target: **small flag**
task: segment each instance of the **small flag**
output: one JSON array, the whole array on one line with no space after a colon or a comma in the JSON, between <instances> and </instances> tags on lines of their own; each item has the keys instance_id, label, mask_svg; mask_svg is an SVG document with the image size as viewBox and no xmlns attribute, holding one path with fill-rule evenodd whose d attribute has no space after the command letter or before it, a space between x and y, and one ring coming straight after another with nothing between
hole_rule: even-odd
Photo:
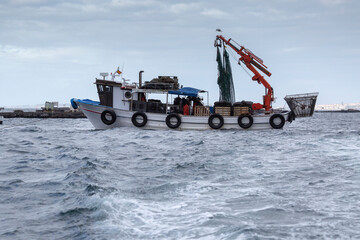
<instances>
[{"instance_id":1,"label":"small flag","mask_svg":"<svg viewBox=\"0 0 360 240\"><path fill-rule=\"evenodd\" d=\"M123 73L119 70L117 70L116 73L120 74Z\"/></svg>"}]
</instances>

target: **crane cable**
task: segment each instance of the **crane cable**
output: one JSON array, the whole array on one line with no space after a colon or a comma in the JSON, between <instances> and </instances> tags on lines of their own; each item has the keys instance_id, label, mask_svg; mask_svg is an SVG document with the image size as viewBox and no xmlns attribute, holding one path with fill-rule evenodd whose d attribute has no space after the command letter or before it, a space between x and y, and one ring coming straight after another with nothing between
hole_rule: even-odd
<instances>
[{"instance_id":1,"label":"crane cable","mask_svg":"<svg viewBox=\"0 0 360 240\"><path fill-rule=\"evenodd\" d=\"M251 79L252 77L249 73L242 65L241 63L240 65L240 60L239 62L232 51L229 51L231 56L235 59L234 60L238 62L238 63L250 77ZM226 49L226 46L225 47Z\"/></svg>"}]
</instances>

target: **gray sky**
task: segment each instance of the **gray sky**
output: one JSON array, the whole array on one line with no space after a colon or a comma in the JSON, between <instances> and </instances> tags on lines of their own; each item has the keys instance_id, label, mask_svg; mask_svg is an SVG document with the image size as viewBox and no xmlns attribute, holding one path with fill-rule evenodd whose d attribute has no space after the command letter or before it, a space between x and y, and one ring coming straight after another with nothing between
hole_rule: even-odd
<instances>
[{"instance_id":1,"label":"gray sky","mask_svg":"<svg viewBox=\"0 0 360 240\"><path fill-rule=\"evenodd\" d=\"M117 66L123 67L124 77L138 82L138 70L144 70L144 80L150 80L159 75L178 75L181 85L210 90L210 100L215 102L218 98L216 50L213 46L216 34L215 29L221 27L224 36L231 38L248 48L263 59L272 75L266 78L274 89L277 101L273 106L284 106L283 97L288 94L320 91L318 104L347 103L360 102L360 80L356 71L360 64L360 0L264 0L192 1L128 0L67 0L63 1L35 0L0 0L0 106L35 105L49 100L67 104L72 97L98 100L95 86L93 82L100 72L114 72ZM237 100L249 100L260 103L265 89L251 80L241 67L233 60L232 65Z\"/></svg>"}]
</instances>

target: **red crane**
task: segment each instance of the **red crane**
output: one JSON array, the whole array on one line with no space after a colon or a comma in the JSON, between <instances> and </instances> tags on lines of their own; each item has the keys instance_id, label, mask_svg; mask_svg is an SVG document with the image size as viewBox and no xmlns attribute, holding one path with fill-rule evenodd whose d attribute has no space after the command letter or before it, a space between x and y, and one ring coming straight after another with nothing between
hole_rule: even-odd
<instances>
[{"instance_id":1,"label":"red crane","mask_svg":"<svg viewBox=\"0 0 360 240\"><path fill-rule=\"evenodd\" d=\"M240 49L231 43L231 37L228 40L221 35L216 35L216 39L231 47L235 52L241 56L239 59L239 65L241 61L247 68L251 70L254 74L252 78L253 81L257 81L258 83L263 85L266 89L263 98L263 104L257 103L253 104L253 109L256 110L263 108L265 108L266 113L270 113L271 104L274 99L273 89L270 85L265 79L256 69L257 68L265 74L270 77L271 73L266 69L267 67L263 64L263 60L256 56L251 51L247 49L240 45Z\"/></svg>"}]
</instances>

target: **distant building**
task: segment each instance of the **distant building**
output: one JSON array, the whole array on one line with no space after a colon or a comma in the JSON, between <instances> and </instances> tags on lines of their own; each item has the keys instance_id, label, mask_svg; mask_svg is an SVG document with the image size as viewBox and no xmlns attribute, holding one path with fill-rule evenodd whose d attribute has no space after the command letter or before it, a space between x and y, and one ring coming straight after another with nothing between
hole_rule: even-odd
<instances>
[{"instance_id":1,"label":"distant building","mask_svg":"<svg viewBox=\"0 0 360 240\"><path fill-rule=\"evenodd\" d=\"M46 101L45 103L45 107L44 110L49 111L53 111L56 106L57 109L58 105L58 102L50 102Z\"/></svg>"},{"instance_id":2,"label":"distant building","mask_svg":"<svg viewBox=\"0 0 360 240\"><path fill-rule=\"evenodd\" d=\"M50 102L46 101L45 103L45 107L40 108L43 109L40 111L44 111L59 112L70 112L71 110L71 108L69 107L59 107L59 103L57 102Z\"/></svg>"},{"instance_id":3,"label":"distant building","mask_svg":"<svg viewBox=\"0 0 360 240\"><path fill-rule=\"evenodd\" d=\"M360 110L360 103L353 103L347 104L341 103L343 104L330 104L320 105L316 105L315 110L318 111L334 111L351 110Z\"/></svg>"}]
</instances>

